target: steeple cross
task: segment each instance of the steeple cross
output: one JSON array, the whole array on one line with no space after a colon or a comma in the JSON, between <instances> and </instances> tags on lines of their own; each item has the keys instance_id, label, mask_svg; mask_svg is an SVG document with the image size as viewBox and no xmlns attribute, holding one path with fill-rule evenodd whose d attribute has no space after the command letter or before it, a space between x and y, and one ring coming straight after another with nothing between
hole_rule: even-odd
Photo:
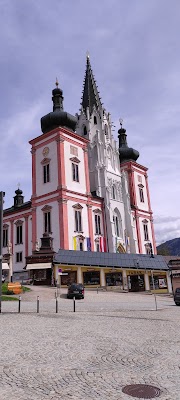
<instances>
[{"instance_id":1,"label":"steeple cross","mask_svg":"<svg viewBox=\"0 0 180 400\"><path fill-rule=\"evenodd\" d=\"M121 128L122 128L123 123L123 119L121 117L119 120Z\"/></svg>"}]
</instances>

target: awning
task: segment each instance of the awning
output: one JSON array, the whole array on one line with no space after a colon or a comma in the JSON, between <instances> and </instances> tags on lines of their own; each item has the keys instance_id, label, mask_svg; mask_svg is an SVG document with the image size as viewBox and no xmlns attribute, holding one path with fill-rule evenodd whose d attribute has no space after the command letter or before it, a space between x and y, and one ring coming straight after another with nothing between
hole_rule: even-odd
<instances>
[{"instance_id":1,"label":"awning","mask_svg":"<svg viewBox=\"0 0 180 400\"><path fill-rule=\"evenodd\" d=\"M2 270L9 270L9 266L8 263L2 263Z\"/></svg>"},{"instance_id":2,"label":"awning","mask_svg":"<svg viewBox=\"0 0 180 400\"><path fill-rule=\"evenodd\" d=\"M38 263L34 264L27 264L26 269L27 270L32 270L39 269L37 270L43 269L47 269L51 268L52 264L50 263Z\"/></svg>"}]
</instances>

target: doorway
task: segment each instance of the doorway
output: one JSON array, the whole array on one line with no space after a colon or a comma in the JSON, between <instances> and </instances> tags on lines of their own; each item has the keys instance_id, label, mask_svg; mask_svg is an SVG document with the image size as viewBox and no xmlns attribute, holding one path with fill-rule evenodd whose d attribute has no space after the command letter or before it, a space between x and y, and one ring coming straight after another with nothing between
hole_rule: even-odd
<instances>
[{"instance_id":1,"label":"doorway","mask_svg":"<svg viewBox=\"0 0 180 400\"><path fill-rule=\"evenodd\" d=\"M134 292L145 291L145 288L144 275L129 275L128 278L128 285L129 291L130 291Z\"/></svg>"}]
</instances>

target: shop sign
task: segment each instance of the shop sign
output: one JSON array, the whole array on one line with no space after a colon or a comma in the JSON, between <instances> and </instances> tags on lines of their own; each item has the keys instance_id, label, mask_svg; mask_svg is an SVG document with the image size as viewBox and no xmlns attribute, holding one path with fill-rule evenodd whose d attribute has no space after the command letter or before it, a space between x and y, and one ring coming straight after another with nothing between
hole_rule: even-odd
<instances>
[{"instance_id":1,"label":"shop sign","mask_svg":"<svg viewBox=\"0 0 180 400\"><path fill-rule=\"evenodd\" d=\"M58 276L64 275L62 276L67 275L68 275L68 273L58 272Z\"/></svg>"},{"instance_id":2,"label":"shop sign","mask_svg":"<svg viewBox=\"0 0 180 400\"><path fill-rule=\"evenodd\" d=\"M141 275L145 273L145 271L135 270L133 271L127 271L127 275Z\"/></svg>"}]
</instances>

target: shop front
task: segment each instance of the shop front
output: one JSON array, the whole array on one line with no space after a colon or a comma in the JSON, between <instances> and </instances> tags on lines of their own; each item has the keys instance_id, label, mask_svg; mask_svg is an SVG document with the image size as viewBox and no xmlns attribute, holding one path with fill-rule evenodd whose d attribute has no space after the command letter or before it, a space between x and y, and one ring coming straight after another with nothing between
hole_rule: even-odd
<instances>
[{"instance_id":1,"label":"shop front","mask_svg":"<svg viewBox=\"0 0 180 400\"><path fill-rule=\"evenodd\" d=\"M2 275L4 275L5 280L8 281L9 281L9 266L7 262L2 262Z\"/></svg>"},{"instance_id":2,"label":"shop front","mask_svg":"<svg viewBox=\"0 0 180 400\"><path fill-rule=\"evenodd\" d=\"M73 270L65 268L64 269L60 274L59 272L59 284L62 286L68 286L72 284L73 283L77 283L77 271L75 270Z\"/></svg>"},{"instance_id":3,"label":"shop front","mask_svg":"<svg viewBox=\"0 0 180 400\"><path fill-rule=\"evenodd\" d=\"M35 264L27 264L26 269L28 271L30 271L30 280L32 281L34 285L46 285L50 286L52 283L52 264L50 263L37 263Z\"/></svg>"},{"instance_id":4,"label":"shop front","mask_svg":"<svg viewBox=\"0 0 180 400\"><path fill-rule=\"evenodd\" d=\"M139 273L135 272L131 273L128 272L129 275L127 275L128 284L128 288L130 292L136 292L145 291L145 286L144 275L143 273Z\"/></svg>"},{"instance_id":5,"label":"shop front","mask_svg":"<svg viewBox=\"0 0 180 400\"><path fill-rule=\"evenodd\" d=\"M149 275L150 290L152 291L154 290L162 293L164 292L165 294L168 290L167 282L167 278L166 274L156 272L152 272L150 276Z\"/></svg>"},{"instance_id":6,"label":"shop front","mask_svg":"<svg viewBox=\"0 0 180 400\"><path fill-rule=\"evenodd\" d=\"M108 270L107 273L105 269L105 282L107 287L111 286L112 287L117 287L121 289L122 291L123 287L123 276L121 271L116 270L112 269L113 270Z\"/></svg>"},{"instance_id":7,"label":"shop front","mask_svg":"<svg viewBox=\"0 0 180 400\"><path fill-rule=\"evenodd\" d=\"M131 292L154 291L158 293L167 293L172 291L171 282L169 275L168 267L162 256L157 256L151 257L150 255L110 253L86 252L70 250L61 250L54 256L54 274L55 282L58 283L61 279L61 285L66 286L71 283L82 283L86 287L100 287L120 291L122 290ZM58 271L60 271L60 276L58 276ZM72 259L74 263L72 266Z\"/></svg>"},{"instance_id":8,"label":"shop front","mask_svg":"<svg viewBox=\"0 0 180 400\"><path fill-rule=\"evenodd\" d=\"M86 286L100 286L100 271L96 271L88 270L83 272L83 284Z\"/></svg>"}]
</instances>

